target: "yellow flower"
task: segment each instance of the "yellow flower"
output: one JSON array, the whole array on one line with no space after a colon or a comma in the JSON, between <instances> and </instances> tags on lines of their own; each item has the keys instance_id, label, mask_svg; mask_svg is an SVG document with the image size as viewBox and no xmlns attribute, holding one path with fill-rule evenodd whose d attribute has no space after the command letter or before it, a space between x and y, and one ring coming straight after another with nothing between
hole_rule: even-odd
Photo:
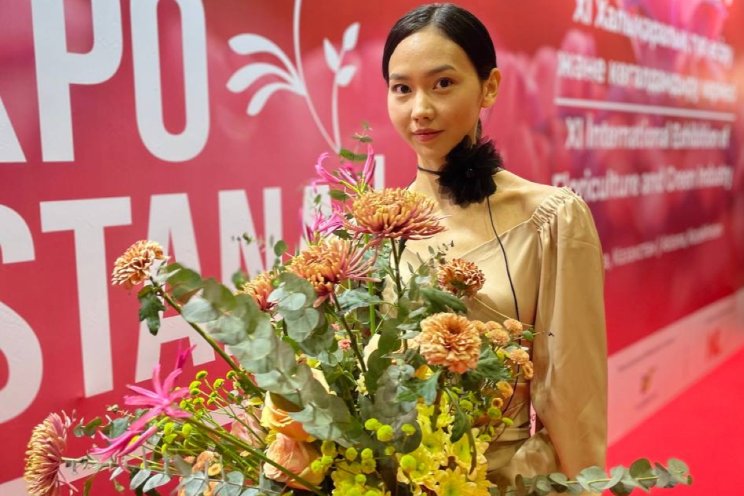
<instances>
[{"instance_id":1,"label":"yellow flower","mask_svg":"<svg viewBox=\"0 0 744 496\"><path fill-rule=\"evenodd\" d=\"M336 285L346 280L370 281L375 280L367 276L374 263L374 258L365 259L365 253L348 240L335 239L331 241L322 240L312 245L291 260L288 265L289 271L309 281L318 295L318 303L322 302L333 292Z\"/></svg>"},{"instance_id":2,"label":"yellow flower","mask_svg":"<svg viewBox=\"0 0 744 496\"><path fill-rule=\"evenodd\" d=\"M356 198L352 203L351 212L355 224L347 223L347 229L362 234L370 234L378 238L399 239L426 239L444 230L439 217L434 214L436 206L433 201L420 193L398 188L387 188L381 191L371 191Z\"/></svg>"},{"instance_id":3,"label":"yellow flower","mask_svg":"<svg viewBox=\"0 0 744 496\"><path fill-rule=\"evenodd\" d=\"M458 258L454 259L439 266L437 273L438 284L444 289L458 296L462 295L470 297L475 295L483 286L485 280L483 272L474 263Z\"/></svg>"},{"instance_id":4,"label":"yellow flower","mask_svg":"<svg viewBox=\"0 0 744 496\"><path fill-rule=\"evenodd\" d=\"M509 398L513 395L513 389L512 385L508 382L504 380L497 382L496 386L500 394L505 400Z\"/></svg>"},{"instance_id":5,"label":"yellow flower","mask_svg":"<svg viewBox=\"0 0 744 496\"><path fill-rule=\"evenodd\" d=\"M271 311L275 304L267 300L274 288L272 282L276 275L272 272L267 271L259 274L251 280L243 285L237 293L240 294L248 294L253 298L262 311Z\"/></svg>"},{"instance_id":6,"label":"yellow flower","mask_svg":"<svg viewBox=\"0 0 744 496\"><path fill-rule=\"evenodd\" d=\"M58 494L60 486L67 483L62 477L60 470L63 454L67 444L67 430L70 426L72 421L63 412L62 416L55 413L50 413L43 422L35 427L27 447L24 474L27 489L29 496L52 496Z\"/></svg>"},{"instance_id":7,"label":"yellow flower","mask_svg":"<svg viewBox=\"0 0 744 496\"><path fill-rule=\"evenodd\" d=\"M463 373L476 367L480 354L481 340L475 326L465 317L451 313L437 313L421 321L421 333L413 340L419 347L419 351L430 365L440 365L455 373Z\"/></svg>"},{"instance_id":8,"label":"yellow flower","mask_svg":"<svg viewBox=\"0 0 744 496\"><path fill-rule=\"evenodd\" d=\"M117 258L115 262L112 277L112 284L117 285L123 285L127 290L144 282L149 276L150 272L150 268L156 260L165 260L167 257L163 254L163 249L157 242L145 240L140 240L135 243L126 250L124 254Z\"/></svg>"}]
</instances>

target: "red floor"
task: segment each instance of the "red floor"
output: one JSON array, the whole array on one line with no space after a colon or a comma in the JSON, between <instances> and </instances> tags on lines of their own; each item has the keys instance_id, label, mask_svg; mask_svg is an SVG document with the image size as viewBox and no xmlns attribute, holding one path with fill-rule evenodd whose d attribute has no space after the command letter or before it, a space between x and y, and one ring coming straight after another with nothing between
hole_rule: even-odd
<instances>
[{"instance_id":1,"label":"red floor","mask_svg":"<svg viewBox=\"0 0 744 496\"><path fill-rule=\"evenodd\" d=\"M609 467L620 464L627 465L640 456L665 463L668 458L673 457L684 460L690 468L694 480L692 486L661 490L653 490L651 494L677 496L744 496L744 480L738 478L744 474L744 347L630 433L610 447L608 461Z\"/></svg>"}]
</instances>

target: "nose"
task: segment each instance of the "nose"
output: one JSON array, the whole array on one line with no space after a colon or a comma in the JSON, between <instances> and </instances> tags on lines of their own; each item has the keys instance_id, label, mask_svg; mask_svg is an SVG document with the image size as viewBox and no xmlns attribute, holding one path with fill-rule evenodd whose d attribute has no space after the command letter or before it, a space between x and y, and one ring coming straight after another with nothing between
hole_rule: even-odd
<instances>
[{"instance_id":1,"label":"nose","mask_svg":"<svg viewBox=\"0 0 744 496\"><path fill-rule=\"evenodd\" d=\"M431 120L434 115L434 108L428 94L424 91L420 91L415 94L411 114L412 119L417 121L420 120Z\"/></svg>"}]
</instances>

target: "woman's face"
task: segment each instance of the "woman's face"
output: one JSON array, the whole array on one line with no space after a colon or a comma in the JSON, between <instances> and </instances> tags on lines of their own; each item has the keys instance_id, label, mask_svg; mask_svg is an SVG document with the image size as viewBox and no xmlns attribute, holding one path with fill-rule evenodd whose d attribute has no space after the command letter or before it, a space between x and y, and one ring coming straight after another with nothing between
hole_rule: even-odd
<instances>
[{"instance_id":1,"label":"woman's face","mask_svg":"<svg viewBox=\"0 0 744 496\"><path fill-rule=\"evenodd\" d=\"M499 74L497 69L493 70L488 80L481 82L470 59L461 47L443 35L435 28L427 28L411 35L400 42L391 55L389 62L388 112L392 123L400 134L412 147L417 154L419 166L438 170L444 162L445 156L467 135L474 139L480 110L493 104L498 90Z\"/></svg>"}]
</instances>

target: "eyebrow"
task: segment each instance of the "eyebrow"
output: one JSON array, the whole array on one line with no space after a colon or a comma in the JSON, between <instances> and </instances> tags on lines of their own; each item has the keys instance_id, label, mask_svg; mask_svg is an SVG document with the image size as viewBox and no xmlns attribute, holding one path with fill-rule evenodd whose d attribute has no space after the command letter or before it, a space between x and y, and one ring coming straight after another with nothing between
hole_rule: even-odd
<instances>
[{"instance_id":1,"label":"eyebrow","mask_svg":"<svg viewBox=\"0 0 744 496\"><path fill-rule=\"evenodd\" d=\"M429 77L448 70L455 70L454 66L447 64L443 64L432 69L426 72L425 76ZM405 80L410 79L408 75L397 73L389 73L389 79L394 80Z\"/></svg>"}]
</instances>

